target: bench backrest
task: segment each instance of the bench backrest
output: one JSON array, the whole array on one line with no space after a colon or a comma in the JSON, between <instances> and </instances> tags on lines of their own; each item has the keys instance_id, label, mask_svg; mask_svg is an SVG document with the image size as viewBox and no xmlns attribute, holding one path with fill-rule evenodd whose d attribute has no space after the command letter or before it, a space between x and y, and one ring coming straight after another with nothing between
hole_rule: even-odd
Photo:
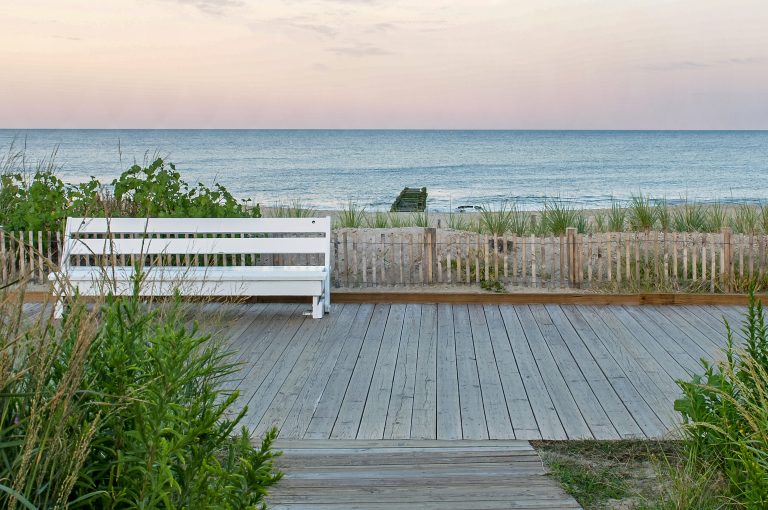
<instances>
[{"instance_id":1,"label":"bench backrest","mask_svg":"<svg viewBox=\"0 0 768 510\"><path fill-rule=\"evenodd\" d=\"M66 226L64 251L61 265L68 265L71 256L98 256L184 254L189 255L221 254L228 255L251 254L324 254L324 266L329 266L330 256L331 217L317 218L68 218ZM274 237L284 235L290 237Z\"/></svg>"}]
</instances>

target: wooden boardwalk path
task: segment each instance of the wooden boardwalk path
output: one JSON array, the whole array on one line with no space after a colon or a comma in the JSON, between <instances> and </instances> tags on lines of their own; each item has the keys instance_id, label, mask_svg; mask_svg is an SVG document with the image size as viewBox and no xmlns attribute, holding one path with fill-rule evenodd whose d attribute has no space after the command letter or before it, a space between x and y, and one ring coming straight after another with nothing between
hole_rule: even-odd
<instances>
[{"instance_id":1,"label":"wooden boardwalk path","mask_svg":"<svg viewBox=\"0 0 768 510\"><path fill-rule=\"evenodd\" d=\"M714 359L725 342L723 315L733 322L740 321L741 307L691 306L474 305L385 304L335 305L332 314L318 321L301 315L305 305L287 304L207 304L197 317L205 324L205 311L220 314L237 361L244 363L228 387L240 390L238 406L248 406L246 421L259 435L273 425L280 429L280 439L600 439L663 437L679 423L672 404L681 393L675 381L699 370L699 358Z\"/></svg>"},{"instance_id":2,"label":"wooden boardwalk path","mask_svg":"<svg viewBox=\"0 0 768 510\"><path fill-rule=\"evenodd\" d=\"M285 453L276 462L286 475L270 493L268 504L272 510L344 510L359 509L372 510L405 508L426 510L569 509L580 508L576 501L562 490L553 479L547 476L539 457L527 441L386 441L297 440L277 442L276 447Z\"/></svg>"}]
</instances>

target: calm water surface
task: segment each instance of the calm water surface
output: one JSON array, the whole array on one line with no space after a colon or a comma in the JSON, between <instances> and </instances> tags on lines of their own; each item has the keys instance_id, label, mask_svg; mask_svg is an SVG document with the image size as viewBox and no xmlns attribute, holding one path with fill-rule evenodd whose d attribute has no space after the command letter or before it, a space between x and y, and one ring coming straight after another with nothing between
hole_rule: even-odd
<instances>
[{"instance_id":1,"label":"calm water surface","mask_svg":"<svg viewBox=\"0 0 768 510\"><path fill-rule=\"evenodd\" d=\"M0 150L5 155L13 143L17 149L26 145L28 159L47 158L56 147L60 177L73 183L95 176L107 183L135 161L141 162L155 154L169 157L188 181L220 182L240 197L251 197L266 205L299 198L317 208L338 208L351 199L370 208L386 209L403 186L428 187L430 209L443 210L465 204L482 204L512 199L529 209L541 208L546 197L561 197L584 207L609 206L612 198L625 200L639 190L655 197L665 197L672 203L686 198L698 200L757 201L768 199L768 132L534 131L200 130L0 130Z\"/></svg>"}]
</instances>

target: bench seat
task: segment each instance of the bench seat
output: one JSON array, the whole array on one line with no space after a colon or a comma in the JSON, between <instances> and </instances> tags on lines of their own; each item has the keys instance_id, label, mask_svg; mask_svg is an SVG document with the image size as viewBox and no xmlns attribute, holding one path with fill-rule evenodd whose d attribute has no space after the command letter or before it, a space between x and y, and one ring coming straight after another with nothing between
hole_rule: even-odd
<instances>
[{"instance_id":1,"label":"bench seat","mask_svg":"<svg viewBox=\"0 0 768 510\"><path fill-rule=\"evenodd\" d=\"M176 255L176 261L187 254L195 256L214 255L214 262L222 255L250 255L251 264L255 255L289 254L308 255L321 255L324 265L279 265L275 266L247 265L243 256L241 265L217 266L175 265L166 263L173 257L157 257L157 264L141 268L142 280L138 292L143 296L169 296L177 293L190 296L307 296L312 298L312 317L319 318L330 311L331 253L330 247L331 221L327 218L225 218L221 219L205 218L68 218L61 269L49 276L62 300L57 305L56 315L61 316L64 297L74 291L86 296L112 294L129 295L134 292L136 270L133 266L116 264L119 259L125 262L124 256L143 260L160 255ZM77 257L86 259L86 265L77 265Z\"/></svg>"}]
</instances>

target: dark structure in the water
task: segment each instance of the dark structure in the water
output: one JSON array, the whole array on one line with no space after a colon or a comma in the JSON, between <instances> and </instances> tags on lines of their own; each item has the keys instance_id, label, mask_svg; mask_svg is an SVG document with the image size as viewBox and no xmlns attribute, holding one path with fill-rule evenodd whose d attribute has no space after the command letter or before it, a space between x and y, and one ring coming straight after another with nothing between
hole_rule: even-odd
<instances>
[{"instance_id":1,"label":"dark structure in the water","mask_svg":"<svg viewBox=\"0 0 768 510\"><path fill-rule=\"evenodd\" d=\"M427 195L427 187L417 188L411 188L405 187L398 196L391 207L391 212L422 212L426 209Z\"/></svg>"}]
</instances>

